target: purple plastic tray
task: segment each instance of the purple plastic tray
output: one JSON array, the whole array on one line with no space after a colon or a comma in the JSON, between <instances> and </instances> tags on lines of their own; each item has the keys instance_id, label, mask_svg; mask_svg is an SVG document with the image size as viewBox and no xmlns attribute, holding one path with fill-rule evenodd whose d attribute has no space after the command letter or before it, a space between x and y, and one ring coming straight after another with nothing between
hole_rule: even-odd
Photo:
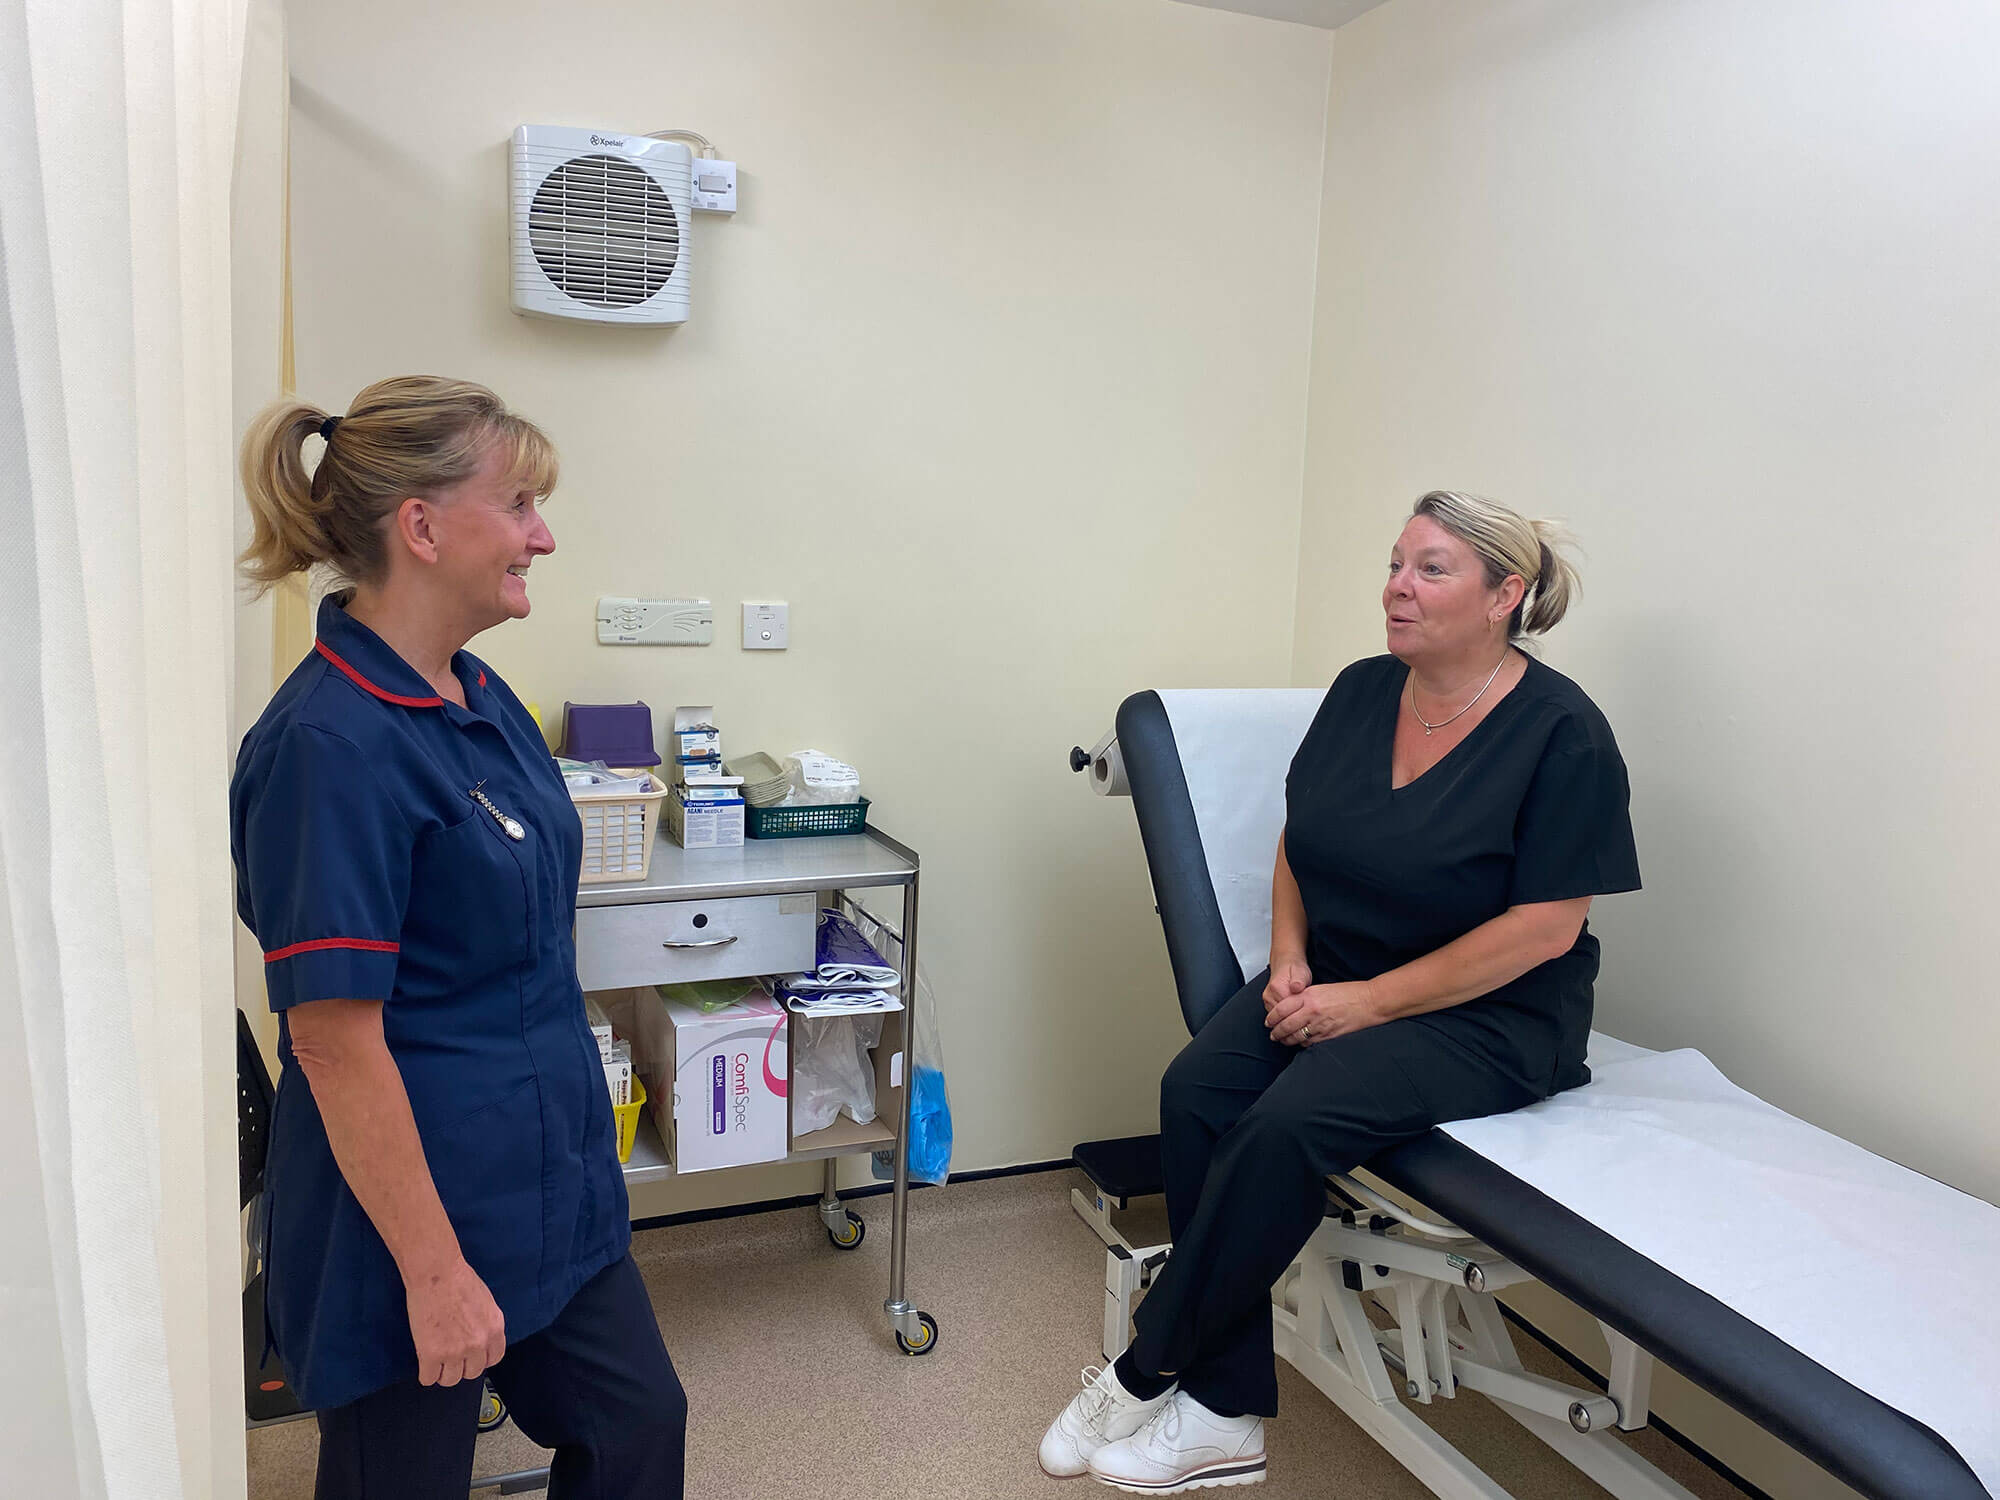
<instances>
[{"instance_id":1,"label":"purple plastic tray","mask_svg":"<svg viewBox=\"0 0 2000 1500\"><path fill-rule=\"evenodd\" d=\"M581 704L565 702L563 739L558 754L579 761L602 761L612 767L654 767L662 762L652 739L652 714L646 703L618 704Z\"/></svg>"}]
</instances>

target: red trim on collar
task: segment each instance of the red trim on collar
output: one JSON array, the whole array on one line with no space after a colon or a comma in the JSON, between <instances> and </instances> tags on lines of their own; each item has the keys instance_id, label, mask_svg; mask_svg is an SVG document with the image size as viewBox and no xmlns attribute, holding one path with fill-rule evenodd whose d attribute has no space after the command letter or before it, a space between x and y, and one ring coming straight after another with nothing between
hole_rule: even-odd
<instances>
[{"instance_id":1,"label":"red trim on collar","mask_svg":"<svg viewBox=\"0 0 2000 1500\"><path fill-rule=\"evenodd\" d=\"M402 706L416 708L443 706L444 701L441 696L415 697L393 694L371 682L330 648L323 639L315 642L315 649L356 685L383 701Z\"/></svg>"},{"instance_id":2,"label":"red trim on collar","mask_svg":"<svg viewBox=\"0 0 2000 1500\"><path fill-rule=\"evenodd\" d=\"M478 675L477 682L478 686L484 689L487 685L487 675L482 669Z\"/></svg>"},{"instance_id":3,"label":"red trim on collar","mask_svg":"<svg viewBox=\"0 0 2000 1500\"><path fill-rule=\"evenodd\" d=\"M377 940L346 938L331 938L298 943L266 954L263 960L268 964L304 953L334 949L341 949L395 954L400 952L400 943Z\"/></svg>"}]
</instances>

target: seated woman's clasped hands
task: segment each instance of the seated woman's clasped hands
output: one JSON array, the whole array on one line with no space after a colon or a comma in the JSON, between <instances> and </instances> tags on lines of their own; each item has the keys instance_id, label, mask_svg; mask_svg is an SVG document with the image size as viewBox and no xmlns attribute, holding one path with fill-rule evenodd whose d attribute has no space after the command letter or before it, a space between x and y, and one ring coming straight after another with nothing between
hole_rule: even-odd
<instances>
[{"instance_id":1,"label":"seated woman's clasped hands","mask_svg":"<svg viewBox=\"0 0 2000 1500\"><path fill-rule=\"evenodd\" d=\"M1289 1046L1303 1046L1375 1025L1382 1017L1376 1013L1374 996L1367 982L1346 982L1315 986L1309 966L1302 955L1273 960L1270 982L1264 987L1262 997L1266 1014L1266 1025L1272 1039Z\"/></svg>"}]
</instances>

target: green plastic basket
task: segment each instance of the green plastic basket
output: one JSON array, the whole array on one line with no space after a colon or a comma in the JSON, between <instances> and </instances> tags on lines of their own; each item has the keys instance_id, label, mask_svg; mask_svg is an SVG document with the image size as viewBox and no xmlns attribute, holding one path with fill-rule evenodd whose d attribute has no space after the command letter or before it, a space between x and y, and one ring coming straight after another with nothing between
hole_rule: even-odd
<instances>
[{"instance_id":1,"label":"green plastic basket","mask_svg":"<svg viewBox=\"0 0 2000 1500\"><path fill-rule=\"evenodd\" d=\"M865 829L869 800L864 798L852 804L760 808L752 805L745 808L745 831L748 838L767 839L860 834Z\"/></svg>"}]
</instances>

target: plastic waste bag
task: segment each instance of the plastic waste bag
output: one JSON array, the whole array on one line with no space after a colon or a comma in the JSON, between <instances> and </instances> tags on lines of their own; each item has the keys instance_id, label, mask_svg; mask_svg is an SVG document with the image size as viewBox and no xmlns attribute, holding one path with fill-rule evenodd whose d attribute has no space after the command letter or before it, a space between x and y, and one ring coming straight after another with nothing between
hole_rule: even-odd
<instances>
[{"instance_id":1,"label":"plastic waste bag","mask_svg":"<svg viewBox=\"0 0 2000 1500\"><path fill-rule=\"evenodd\" d=\"M941 1185L948 1179L953 1151L953 1130L935 1000L926 972L920 962L916 969L914 992L905 996L908 1019L908 1086L911 1090L908 1150L910 1180ZM850 900L843 905L873 948L900 966L902 943L885 925ZM892 1180L894 1175L893 1152L885 1150L872 1154L872 1170L877 1179Z\"/></svg>"},{"instance_id":2,"label":"plastic waste bag","mask_svg":"<svg viewBox=\"0 0 2000 1500\"><path fill-rule=\"evenodd\" d=\"M795 1135L827 1128L843 1112L860 1125L872 1122L876 1116L874 1072L868 1052L882 1039L882 1014L812 1016L794 1013L791 1019L790 1087Z\"/></svg>"}]
</instances>

